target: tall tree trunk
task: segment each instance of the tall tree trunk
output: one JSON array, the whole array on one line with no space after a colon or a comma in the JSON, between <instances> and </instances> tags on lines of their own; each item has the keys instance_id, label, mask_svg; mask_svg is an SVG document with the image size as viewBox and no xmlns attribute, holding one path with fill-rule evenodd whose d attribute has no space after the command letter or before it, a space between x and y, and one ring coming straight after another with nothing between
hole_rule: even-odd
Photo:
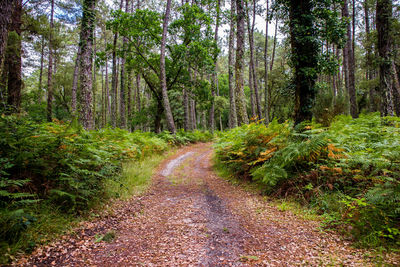
<instances>
[{"instance_id":1,"label":"tall tree trunk","mask_svg":"<svg viewBox=\"0 0 400 267\"><path fill-rule=\"evenodd\" d=\"M13 5L12 20L10 24L9 33L7 44L7 53L5 63L5 68L7 67L8 76L7 89L7 102L9 109L9 113L17 113L20 111L21 101L22 77L21 73L22 69L22 63L21 56L22 49L21 40L22 10L22 0L16 0Z\"/></svg>"},{"instance_id":2,"label":"tall tree trunk","mask_svg":"<svg viewBox=\"0 0 400 267\"><path fill-rule=\"evenodd\" d=\"M258 89L258 83L254 53L254 32L255 26L256 12L257 0L251 0L253 1L252 22L250 25L250 21L249 10L247 2L246 1L248 31L249 35L250 53L250 62L251 76L253 80L253 88L254 95L253 104L255 101L256 109L257 107L257 112L256 116L258 116L258 120L262 120L262 114L260 97Z\"/></svg>"},{"instance_id":3,"label":"tall tree trunk","mask_svg":"<svg viewBox=\"0 0 400 267\"><path fill-rule=\"evenodd\" d=\"M9 25L11 22L11 16L13 12L13 0L4 0L0 1L0 75L1 75L3 64L4 57L7 44L8 34L8 29Z\"/></svg>"},{"instance_id":4,"label":"tall tree trunk","mask_svg":"<svg viewBox=\"0 0 400 267\"><path fill-rule=\"evenodd\" d=\"M355 65L353 47L352 38L352 34L351 25L349 24L347 28L347 40L346 44L347 56L348 81L348 85L347 89L349 98L350 110L350 114L353 118L357 118L358 116L357 104L355 86ZM345 0L343 4L343 16L345 17L349 17L348 5L347 0Z\"/></svg>"},{"instance_id":5,"label":"tall tree trunk","mask_svg":"<svg viewBox=\"0 0 400 267\"><path fill-rule=\"evenodd\" d=\"M95 64L93 64L93 81L92 85L93 103L93 117L94 129L96 126L96 114L97 110L96 105L96 100L97 82L97 69ZM93 33L93 53L92 57L96 55L97 51L96 44L96 33L95 35L96 29L95 30L96 25L95 23Z\"/></svg>"},{"instance_id":6,"label":"tall tree trunk","mask_svg":"<svg viewBox=\"0 0 400 267\"><path fill-rule=\"evenodd\" d=\"M244 90L244 49L245 27L245 19L244 0L236 0L237 20L237 41L236 54L235 77L235 96L237 112L238 122L239 125L248 123L248 118Z\"/></svg>"},{"instance_id":7,"label":"tall tree trunk","mask_svg":"<svg viewBox=\"0 0 400 267\"><path fill-rule=\"evenodd\" d=\"M80 43L81 54L80 67L80 120L84 128L91 131L94 127L94 118L92 113L93 109L92 97L93 61L93 35L95 24L95 12L96 0L83 0L83 10L81 26Z\"/></svg>"},{"instance_id":8,"label":"tall tree trunk","mask_svg":"<svg viewBox=\"0 0 400 267\"><path fill-rule=\"evenodd\" d=\"M368 81L372 79L372 59L373 61L372 54L372 45L370 35L370 20L369 16L370 16L369 12L370 8L369 5L368 0L364 0L364 11L365 23L366 45L366 80ZM375 88L372 86L370 86L369 91L369 109L371 112L375 112L377 110L374 99L375 99Z\"/></svg>"},{"instance_id":9,"label":"tall tree trunk","mask_svg":"<svg viewBox=\"0 0 400 267\"><path fill-rule=\"evenodd\" d=\"M278 26L278 16L275 21L275 30L274 34L273 49L271 59L270 67L270 71L272 71L274 63L276 51L277 38Z\"/></svg>"},{"instance_id":10,"label":"tall tree trunk","mask_svg":"<svg viewBox=\"0 0 400 267\"><path fill-rule=\"evenodd\" d=\"M38 93L38 103L41 104L43 96L43 81L42 83L43 77L44 59L44 45L45 47L44 38L45 40L44 35L42 35L41 46L41 52L40 67L39 76Z\"/></svg>"},{"instance_id":11,"label":"tall tree trunk","mask_svg":"<svg viewBox=\"0 0 400 267\"><path fill-rule=\"evenodd\" d=\"M109 86L108 67L108 55L106 49L107 45L107 41L105 32L105 28L104 30L104 36L105 54L105 93L106 97L105 101L106 101L105 105L106 109L105 120L105 124L107 124L108 120L112 113L111 112L110 97Z\"/></svg>"},{"instance_id":12,"label":"tall tree trunk","mask_svg":"<svg viewBox=\"0 0 400 267\"><path fill-rule=\"evenodd\" d=\"M176 134L176 129L170 105L167 91L167 87L165 67L165 58L167 35L167 31L169 19L170 14L171 0L167 0L166 9L163 24L163 29L161 45L160 64L160 78L162 93L163 102L166 119L168 129L172 134Z\"/></svg>"},{"instance_id":13,"label":"tall tree trunk","mask_svg":"<svg viewBox=\"0 0 400 267\"><path fill-rule=\"evenodd\" d=\"M269 0L267 0L266 5L266 33L265 37L264 56L264 72L265 80L264 84L265 88L264 97L264 104L265 124L268 125L269 123L269 104L268 106L269 101L269 97L268 78L268 36L269 16Z\"/></svg>"},{"instance_id":14,"label":"tall tree trunk","mask_svg":"<svg viewBox=\"0 0 400 267\"><path fill-rule=\"evenodd\" d=\"M128 82L127 87L128 91L127 100L127 111L128 129L130 131L132 131L131 123L132 115L132 70L129 69L128 72Z\"/></svg>"},{"instance_id":15,"label":"tall tree trunk","mask_svg":"<svg viewBox=\"0 0 400 267\"><path fill-rule=\"evenodd\" d=\"M190 121L190 117L189 102L189 98L188 94L187 89L184 88L183 91L183 97L184 115L184 130L186 131L190 130L190 125L189 127Z\"/></svg>"},{"instance_id":16,"label":"tall tree trunk","mask_svg":"<svg viewBox=\"0 0 400 267\"><path fill-rule=\"evenodd\" d=\"M391 71L392 65L391 49L392 45L391 29L392 9L392 0L377 0L376 11L376 24L378 36L378 42L377 47L380 59L379 70L379 89L381 97L381 108L380 108L382 116L393 116L394 114L392 85L393 85L392 75Z\"/></svg>"},{"instance_id":17,"label":"tall tree trunk","mask_svg":"<svg viewBox=\"0 0 400 267\"><path fill-rule=\"evenodd\" d=\"M52 39L53 37L54 17L54 0L51 0L51 8L49 36L49 49L48 68L48 72L47 89L48 93L47 102L47 119L50 123L52 120L52 112L53 92L53 83L52 79L53 65L53 43Z\"/></svg>"},{"instance_id":18,"label":"tall tree trunk","mask_svg":"<svg viewBox=\"0 0 400 267\"><path fill-rule=\"evenodd\" d=\"M211 102L211 106L209 116L209 127L212 133L215 129L215 99L216 93L217 73L217 60L218 56L216 53L214 56L214 70L212 74L211 89L212 98ZM220 19L220 4L221 0L217 0L217 4L216 9L217 9L216 20L216 24L214 38L215 43L218 43L218 34Z\"/></svg>"},{"instance_id":19,"label":"tall tree trunk","mask_svg":"<svg viewBox=\"0 0 400 267\"><path fill-rule=\"evenodd\" d=\"M249 64L249 75L248 77L249 81L250 97L250 103L251 117L253 120L256 116L255 98L254 93L253 79L252 74L253 74L252 69L252 63L250 59Z\"/></svg>"},{"instance_id":20,"label":"tall tree trunk","mask_svg":"<svg viewBox=\"0 0 400 267\"><path fill-rule=\"evenodd\" d=\"M311 121L312 117L312 108L314 104L315 92L315 83L317 78L316 74L311 73L307 70L314 68L317 64L318 60L319 50L316 34L314 30L314 16L312 15L313 3L311 0L290 0L289 16L290 22L289 21L292 56L292 63L294 67L295 97L294 118L295 124L305 121Z\"/></svg>"},{"instance_id":21,"label":"tall tree trunk","mask_svg":"<svg viewBox=\"0 0 400 267\"><path fill-rule=\"evenodd\" d=\"M105 97L105 93L104 76L104 69L105 68L101 67L101 128L104 128L106 124L106 112Z\"/></svg>"},{"instance_id":22,"label":"tall tree trunk","mask_svg":"<svg viewBox=\"0 0 400 267\"><path fill-rule=\"evenodd\" d=\"M77 106L77 93L78 79L80 60L80 47L79 45L75 61L74 73L73 76L72 93L71 97L72 115L74 117L76 116Z\"/></svg>"},{"instance_id":23,"label":"tall tree trunk","mask_svg":"<svg viewBox=\"0 0 400 267\"><path fill-rule=\"evenodd\" d=\"M237 119L235 94L235 90L233 78L233 71L234 53L235 23L236 0L231 0L230 26L229 38L228 43L229 41L228 60L228 69L229 91L230 106L229 119L229 127L232 128L237 127Z\"/></svg>"},{"instance_id":24,"label":"tall tree trunk","mask_svg":"<svg viewBox=\"0 0 400 267\"><path fill-rule=\"evenodd\" d=\"M125 93L126 81L125 72L126 54L125 50L127 49L128 39L125 37L123 37L123 54L121 60L121 65L120 86L120 117L119 124L120 128L125 129L126 127L126 98ZM129 6L130 0L126 0L125 12L128 13L129 11Z\"/></svg>"},{"instance_id":25,"label":"tall tree trunk","mask_svg":"<svg viewBox=\"0 0 400 267\"><path fill-rule=\"evenodd\" d=\"M118 77L117 54L116 54L118 35L118 33L116 33L115 32L113 41L112 62L112 72L111 93L111 124L114 129L117 125L117 97ZM120 3L119 10L122 10L124 0L120 0Z\"/></svg>"}]
</instances>

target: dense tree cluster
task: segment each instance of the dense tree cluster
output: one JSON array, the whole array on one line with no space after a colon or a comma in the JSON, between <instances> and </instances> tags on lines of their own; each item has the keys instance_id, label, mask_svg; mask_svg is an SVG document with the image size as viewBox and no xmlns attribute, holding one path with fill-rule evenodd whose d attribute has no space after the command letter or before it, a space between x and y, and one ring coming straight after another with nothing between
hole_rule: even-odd
<instances>
[{"instance_id":1,"label":"dense tree cluster","mask_svg":"<svg viewBox=\"0 0 400 267\"><path fill-rule=\"evenodd\" d=\"M230 1L210 0L155 1L145 0L81 0L39 0L15 1L5 0L0 3L0 52L1 58L0 100L2 114L26 113L37 121L66 120L77 119L87 130L109 126L128 129L159 132L166 130L175 133L177 129L193 130L199 128L212 130L231 128L257 119L269 123L274 117L282 121L291 118L297 123L314 118L327 125L336 114L349 114L354 118L364 111L380 111L383 116L400 114L399 56L397 51L400 43L399 5L390 0L337 1L307 0L234 0ZM259 23L260 19L265 21L264 26Z\"/></svg>"}]
</instances>

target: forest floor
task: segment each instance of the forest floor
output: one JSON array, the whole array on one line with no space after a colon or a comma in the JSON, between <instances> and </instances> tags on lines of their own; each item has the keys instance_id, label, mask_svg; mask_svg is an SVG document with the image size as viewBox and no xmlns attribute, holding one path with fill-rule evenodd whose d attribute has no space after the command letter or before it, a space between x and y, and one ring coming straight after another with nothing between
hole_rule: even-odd
<instances>
[{"instance_id":1,"label":"forest floor","mask_svg":"<svg viewBox=\"0 0 400 267\"><path fill-rule=\"evenodd\" d=\"M155 173L150 189L143 195L134 197L128 201L115 201L104 214L95 220L81 223L75 231L48 245L37 249L31 256L21 259L15 265L38 266L344 266L374 266L385 261L394 266L400 263L398 256L383 256L379 259L368 251L353 248L350 243L334 233L319 230L319 222L302 219L289 211L282 211L267 201L258 192L250 192L217 176L212 168L212 144L196 144L179 150L160 165Z\"/></svg>"}]
</instances>

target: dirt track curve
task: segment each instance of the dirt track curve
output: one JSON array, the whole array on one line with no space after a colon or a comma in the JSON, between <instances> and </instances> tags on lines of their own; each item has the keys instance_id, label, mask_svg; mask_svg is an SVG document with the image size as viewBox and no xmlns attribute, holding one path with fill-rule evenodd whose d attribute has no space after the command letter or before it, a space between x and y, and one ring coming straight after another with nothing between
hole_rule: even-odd
<instances>
[{"instance_id":1,"label":"dirt track curve","mask_svg":"<svg viewBox=\"0 0 400 267\"><path fill-rule=\"evenodd\" d=\"M318 223L301 219L287 211L282 212L271 205L256 193L248 192L220 178L213 172L211 160L212 152L211 144L197 144L192 146L183 148L162 163L153 179L152 187L145 195L133 198L129 201L115 203L113 207L113 214L93 222L86 222L72 235L68 235L50 245L36 250L30 258L20 261L18 265L35 266L328 266L373 266L372 259L364 256L364 252L350 247L348 243L331 233L323 233L318 230ZM110 242L96 242L96 234L109 232L114 230L117 236Z\"/></svg>"}]
</instances>

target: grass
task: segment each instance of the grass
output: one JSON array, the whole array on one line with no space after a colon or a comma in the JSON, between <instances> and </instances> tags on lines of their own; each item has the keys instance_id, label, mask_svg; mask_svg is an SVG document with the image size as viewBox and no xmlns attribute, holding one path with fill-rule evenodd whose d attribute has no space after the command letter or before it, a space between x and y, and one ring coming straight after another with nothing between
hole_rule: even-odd
<instances>
[{"instance_id":1,"label":"grass","mask_svg":"<svg viewBox=\"0 0 400 267\"><path fill-rule=\"evenodd\" d=\"M16 258L23 251L28 254L37 246L46 244L65 234L70 233L79 222L92 219L98 217L97 213L105 208L107 202L100 203L89 212L79 217L64 212L51 205L47 203L40 203L31 207L27 212L35 214L36 221L32 223L17 242L10 246L6 244L0 244L0 265L8 263ZM106 186L112 199L117 198L125 200L133 196L143 194L148 189L151 184L151 178L155 169L160 163L164 159L175 151L171 149L171 152L149 157L142 161L132 161L123 164L121 177L117 182L108 180ZM111 240L116 233L108 233L101 237L101 241Z\"/></svg>"},{"instance_id":2,"label":"grass","mask_svg":"<svg viewBox=\"0 0 400 267\"><path fill-rule=\"evenodd\" d=\"M134 161L128 162L123 164L123 168L122 173L120 180L116 181L109 180L107 186L110 194L118 198L125 200L135 195L139 195L144 193L149 187L151 183L151 177L155 169L160 163L164 159L169 155L175 152L172 150L171 152L159 155L154 155L145 159L141 161Z\"/></svg>"}]
</instances>

